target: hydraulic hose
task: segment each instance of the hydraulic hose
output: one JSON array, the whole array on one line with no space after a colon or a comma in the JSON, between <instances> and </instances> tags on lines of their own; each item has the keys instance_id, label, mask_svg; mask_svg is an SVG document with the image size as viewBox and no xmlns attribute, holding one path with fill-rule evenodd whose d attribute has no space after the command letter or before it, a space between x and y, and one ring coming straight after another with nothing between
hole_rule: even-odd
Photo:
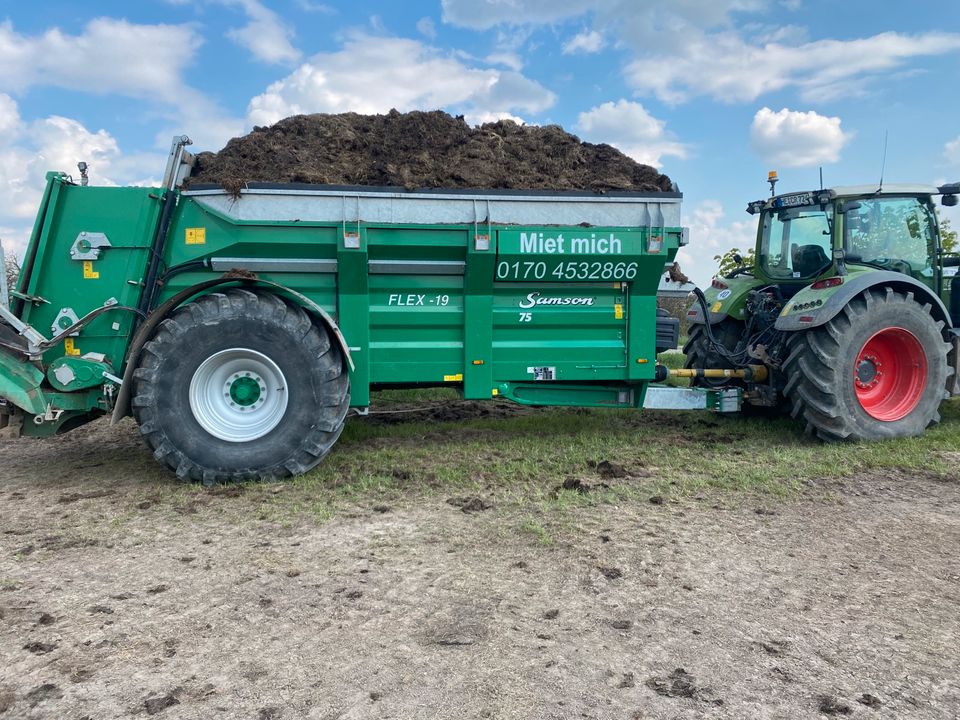
<instances>
[{"instance_id":1,"label":"hydraulic hose","mask_svg":"<svg viewBox=\"0 0 960 720\"><path fill-rule=\"evenodd\" d=\"M704 322L705 332L709 341L715 352L728 359L732 359L732 353L723 345L717 341L713 333L712 325L710 322L710 314L705 295L699 287L694 287L693 291L704 317Z\"/></svg>"}]
</instances>

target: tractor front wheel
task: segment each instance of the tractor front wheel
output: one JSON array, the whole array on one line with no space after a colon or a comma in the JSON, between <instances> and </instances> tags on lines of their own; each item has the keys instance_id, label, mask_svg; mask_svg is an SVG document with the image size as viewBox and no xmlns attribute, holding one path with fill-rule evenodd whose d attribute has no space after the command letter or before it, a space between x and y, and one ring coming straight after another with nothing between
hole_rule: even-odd
<instances>
[{"instance_id":1,"label":"tractor front wheel","mask_svg":"<svg viewBox=\"0 0 960 720\"><path fill-rule=\"evenodd\" d=\"M690 327L688 340L683 347L685 358L684 368L734 369L736 366L720 353L716 349L711 342L702 323ZM712 333L717 342L729 352L735 351L745 330L745 324L728 317L712 326ZM716 388L726 386L738 382L725 378L696 378L691 382L695 387Z\"/></svg>"},{"instance_id":2,"label":"tractor front wheel","mask_svg":"<svg viewBox=\"0 0 960 720\"><path fill-rule=\"evenodd\" d=\"M270 294L234 289L206 295L184 306L160 324L154 338L145 346L134 374L133 412L156 458L170 467L181 478L209 483L242 480L271 480L304 473L316 465L328 452L341 433L350 401L348 376L340 350L327 333L300 308Z\"/></svg>"},{"instance_id":3,"label":"tractor front wheel","mask_svg":"<svg viewBox=\"0 0 960 720\"><path fill-rule=\"evenodd\" d=\"M890 288L874 288L856 297L835 317L820 327L796 333L788 339L788 356L783 368L788 380L783 393L792 401L792 416L806 423L807 430L825 440L869 440L920 435L929 425L939 421L939 405L947 396L947 379L952 373L946 360L950 346L942 336L943 323L932 318L930 304L918 303L912 293L899 293Z\"/></svg>"}]
</instances>

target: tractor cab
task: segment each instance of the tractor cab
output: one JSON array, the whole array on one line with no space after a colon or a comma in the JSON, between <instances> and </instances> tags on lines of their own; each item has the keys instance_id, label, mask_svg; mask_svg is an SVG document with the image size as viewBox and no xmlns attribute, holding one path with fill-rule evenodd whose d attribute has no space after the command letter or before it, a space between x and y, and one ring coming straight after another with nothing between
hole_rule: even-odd
<instances>
[{"instance_id":1,"label":"tractor cab","mask_svg":"<svg viewBox=\"0 0 960 720\"><path fill-rule=\"evenodd\" d=\"M850 272L871 269L888 270L909 276L941 295L943 279L940 265L941 251L936 216L931 197L938 193L938 188L918 185L892 185L881 189L871 186L846 187L776 196L749 204L748 212L760 214L756 252L756 264L751 273L755 278L777 286L786 298L825 276L843 276Z\"/></svg>"}]
</instances>

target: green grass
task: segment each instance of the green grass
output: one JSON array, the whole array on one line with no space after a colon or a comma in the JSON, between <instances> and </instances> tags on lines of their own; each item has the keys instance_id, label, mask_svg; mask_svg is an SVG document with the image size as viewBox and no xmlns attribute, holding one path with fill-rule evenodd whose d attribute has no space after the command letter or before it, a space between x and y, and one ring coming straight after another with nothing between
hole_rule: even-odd
<instances>
[{"instance_id":1,"label":"green grass","mask_svg":"<svg viewBox=\"0 0 960 720\"><path fill-rule=\"evenodd\" d=\"M548 408L499 417L469 417L457 421L432 422L415 413L402 414L390 425L359 419L350 420L337 446L315 471L280 486L250 485L245 487L245 513L253 506L261 517L284 525L304 519L322 524L346 508L408 505L455 496L480 495L500 507L514 507L524 514L532 508L555 515L589 504L647 502L652 495L675 497L705 492L785 498L800 492L809 481L870 472L920 471L946 477L955 470L938 452L960 446L960 401L948 401L942 408L944 422L930 429L923 437L874 443L825 444L805 436L801 426L788 418L773 420L720 416L706 412L681 412ZM392 391L376 395L375 408L384 410L429 407L451 402L451 390ZM546 545L550 537L543 523L529 518L520 524L520 533ZM606 460L625 467L628 478L601 478L590 464ZM195 502L202 489L183 487L170 493L181 503ZM565 479L574 477L592 487L586 494L559 489ZM474 404L458 404L469 413Z\"/></svg>"},{"instance_id":2,"label":"green grass","mask_svg":"<svg viewBox=\"0 0 960 720\"><path fill-rule=\"evenodd\" d=\"M554 540L547 528L540 521L533 518L527 518L520 523L519 528L519 533L532 539L539 545L547 547L553 544Z\"/></svg>"}]
</instances>

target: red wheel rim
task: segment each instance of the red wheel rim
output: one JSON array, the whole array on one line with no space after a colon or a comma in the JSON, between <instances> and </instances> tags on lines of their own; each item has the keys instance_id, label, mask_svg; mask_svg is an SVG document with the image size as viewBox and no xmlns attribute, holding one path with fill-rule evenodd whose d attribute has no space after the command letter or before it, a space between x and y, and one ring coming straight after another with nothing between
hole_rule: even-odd
<instances>
[{"instance_id":1,"label":"red wheel rim","mask_svg":"<svg viewBox=\"0 0 960 720\"><path fill-rule=\"evenodd\" d=\"M913 334L903 328L887 328L876 333L868 339L858 354L853 373L857 399L866 413L877 420L890 422L904 418L917 406L926 386L928 373L925 353L921 344Z\"/></svg>"}]
</instances>

